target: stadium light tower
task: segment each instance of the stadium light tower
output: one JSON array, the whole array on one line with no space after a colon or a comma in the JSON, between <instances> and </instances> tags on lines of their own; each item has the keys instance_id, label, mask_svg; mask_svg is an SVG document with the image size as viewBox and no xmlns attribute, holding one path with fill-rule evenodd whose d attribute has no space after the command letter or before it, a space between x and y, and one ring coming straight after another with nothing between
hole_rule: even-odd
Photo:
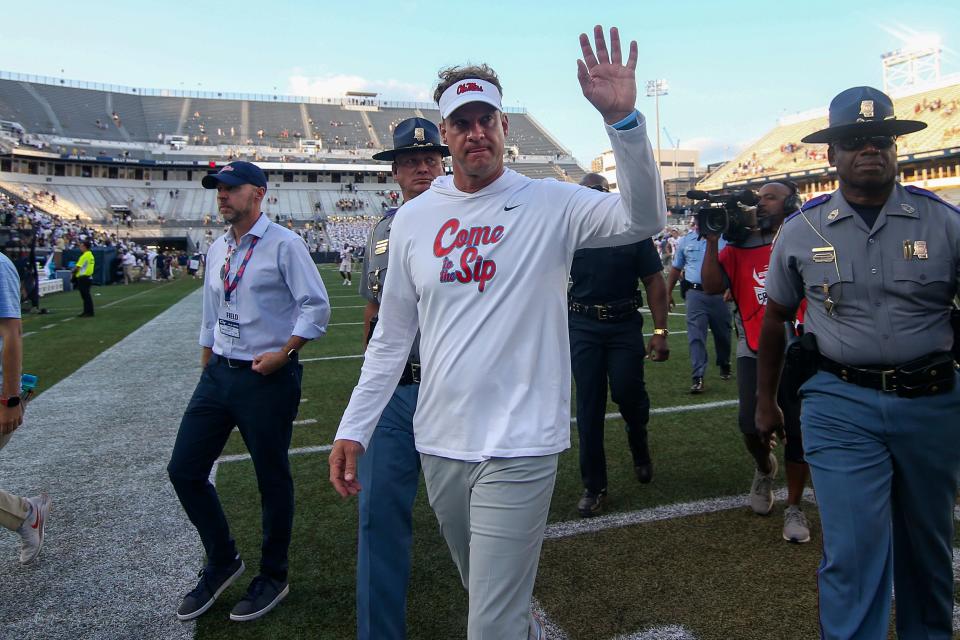
<instances>
[{"instance_id":1,"label":"stadium light tower","mask_svg":"<svg viewBox=\"0 0 960 640\"><path fill-rule=\"evenodd\" d=\"M935 36L915 37L902 48L882 54L884 92L896 94L898 90L914 88L939 81L941 76L940 69L941 47L939 37Z\"/></svg>"},{"instance_id":2,"label":"stadium light tower","mask_svg":"<svg viewBox=\"0 0 960 640\"><path fill-rule=\"evenodd\" d=\"M646 93L647 97L655 97L655 109L657 140L657 163L659 172L661 161L661 149L660 134L659 111L659 97L668 94L668 85L667 80L663 79L647 80L646 89Z\"/></svg>"}]
</instances>

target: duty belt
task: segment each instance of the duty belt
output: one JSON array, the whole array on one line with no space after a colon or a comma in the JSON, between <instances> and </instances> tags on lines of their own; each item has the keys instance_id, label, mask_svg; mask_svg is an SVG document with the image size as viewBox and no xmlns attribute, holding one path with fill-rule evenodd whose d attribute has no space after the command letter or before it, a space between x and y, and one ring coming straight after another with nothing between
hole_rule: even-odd
<instances>
[{"instance_id":1,"label":"duty belt","mask_svg":"<svg viewBox=\"0 0 960 640\"><path fill-rule=\"evenodd\" d=\"M703 287L702 284L688 281L684 281L686 282L686 288L699 291L703 291Z\"/></svg>"},{"instance_id":2,"label":"duty belt","mask_svg":"<svg viewBox=\"0 0 960 640\"><path fill-rule=\"evenodd\" d=\"M632 299L619 300L604 304L594 305L583 304L572 299L568 300L568 307L570 311L602 321L612 321L624 319L635 314L640 305L640 298L630 298Z\"/></svg>"},{"instance_id":3,"label":"duty belt","mask_svg":"<svg viewBox=\"0 0 960 640\"><path fill-rule=\"evenodd\" d=\"M401 386L413 384L419 384L421 380L421 366L419 362L408 362L404 369L398 384Z\"/></svg>"},{"instance_id":4,"label":"duty belt","mask_svg":"<svg viewBox=\"0 0 960 640\"><path fill-rule=\"evenodd\" d=\"M898 395L904 397L916 397L939 394L953 389L955 382L955 372L957 365L949 353L935 352L896 367L858 367L842 364L820 355L819 368L832 374L844 381L860 386Z\"/></svg>"}]
</instances>

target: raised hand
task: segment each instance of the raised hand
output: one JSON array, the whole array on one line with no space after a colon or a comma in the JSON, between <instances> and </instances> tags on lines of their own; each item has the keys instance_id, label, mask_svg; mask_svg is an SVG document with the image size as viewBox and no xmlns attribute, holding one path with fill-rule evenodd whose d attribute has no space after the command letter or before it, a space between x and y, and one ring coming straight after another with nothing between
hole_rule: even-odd
<instances>
[{"instance_id":1,"label":"raised hand","mask_svg":"<svg viewBox=\"0 0 960 640\"><path fill-rule=\"evenodd\" d=\"M610 50L608 54L602 26L594 26L595 54L587 34L580 34L580 44L584 58L578 61L578 78L583 94L601 114L607 124L612 124L624 119L634 111L637 94L635 73L638 54L636 41L631 41L629 54L626 64L622 64L622 55L618 30L615 26L610 29Z\"/></svg>"}]
</instances>

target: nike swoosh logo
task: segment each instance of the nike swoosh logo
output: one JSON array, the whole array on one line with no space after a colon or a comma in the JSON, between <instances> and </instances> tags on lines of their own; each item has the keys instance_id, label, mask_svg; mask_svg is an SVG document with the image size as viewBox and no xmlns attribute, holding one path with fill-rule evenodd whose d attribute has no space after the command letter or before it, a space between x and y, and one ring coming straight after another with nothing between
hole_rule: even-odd
<instances>
[{"instance_id":1,"label":"nike swoosh logo","mask_svg":"<svg viewBox=\"0 0 960 640\"><path fill-rule=\"evenodd\" d=\"M522 204L515 205L511 207L505 206L504 207L504 211L510 211L520 206L523 206L524 203L520 203Z\"/></svg>"}]
</instances>

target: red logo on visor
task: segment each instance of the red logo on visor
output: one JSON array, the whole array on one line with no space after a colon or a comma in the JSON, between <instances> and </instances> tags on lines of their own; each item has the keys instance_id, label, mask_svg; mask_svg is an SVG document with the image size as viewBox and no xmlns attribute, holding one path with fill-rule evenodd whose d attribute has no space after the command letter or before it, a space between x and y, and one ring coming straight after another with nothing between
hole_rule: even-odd
<instances>
[{"instance_id":1,"label":"red logo on visor","mask_svg":"<svg viewBox=\"0 0 960 640\"><path fill-rule=\"evenodd\" d=\"M475 82L466 82L461 84L457 88L457 92L455 92L459 95L468 92L476 91L483 92L483 88Z\"/></svg>"}]
</instances>

